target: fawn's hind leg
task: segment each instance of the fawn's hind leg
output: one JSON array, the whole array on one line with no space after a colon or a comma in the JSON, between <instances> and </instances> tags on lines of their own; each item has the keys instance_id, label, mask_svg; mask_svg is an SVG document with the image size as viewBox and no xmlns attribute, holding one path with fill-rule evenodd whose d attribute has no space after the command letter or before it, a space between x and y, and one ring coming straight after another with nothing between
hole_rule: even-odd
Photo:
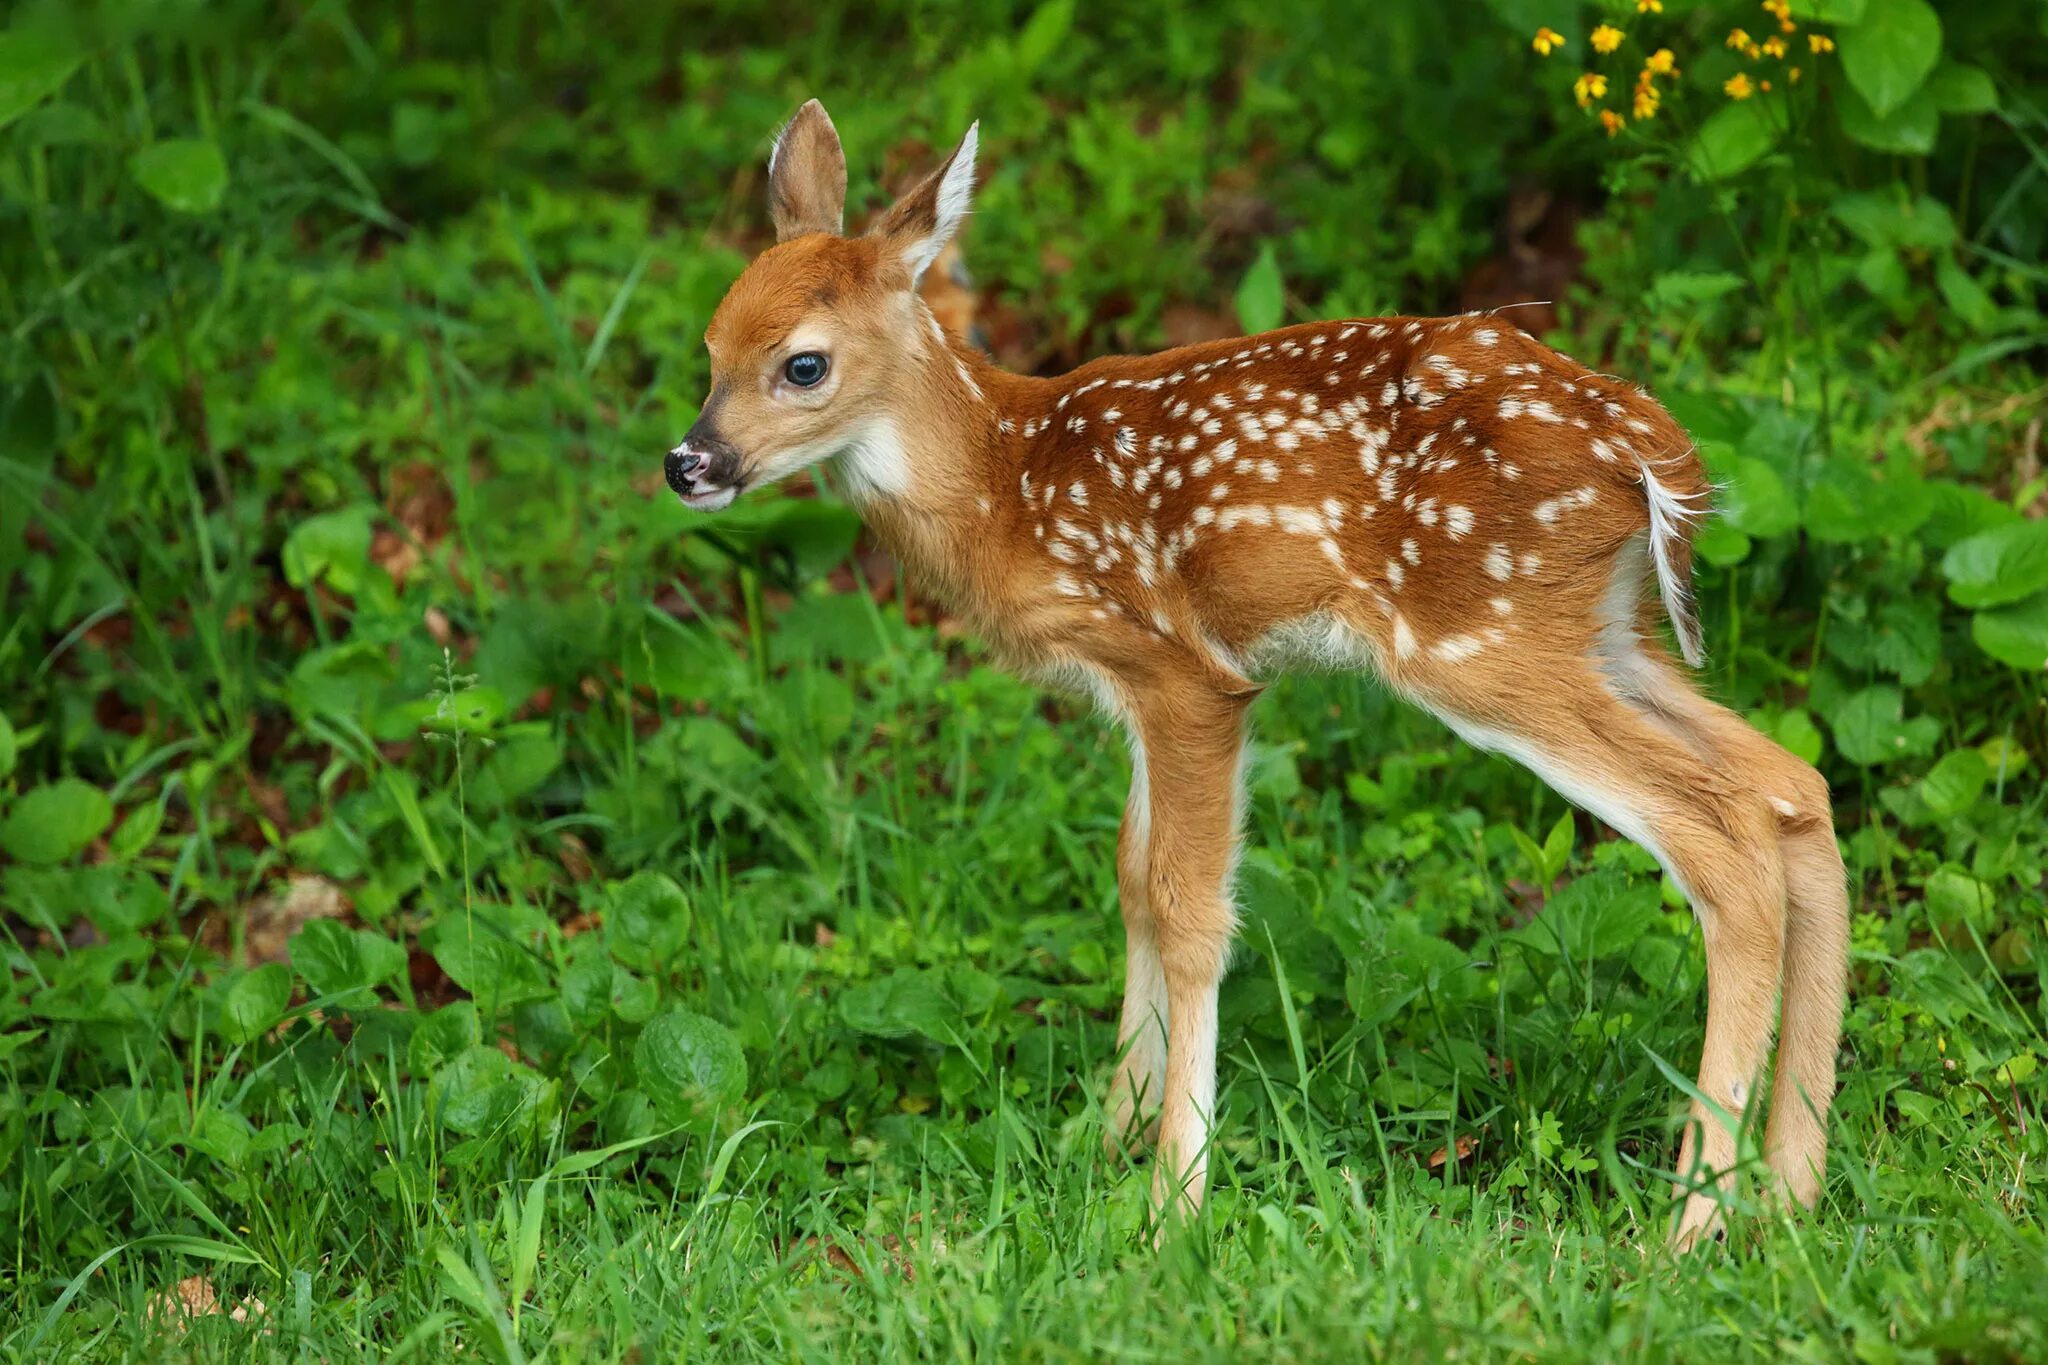
<instances>
[{"instance_id":1,"label":"fawn's hind leg","mask_svg":"<svg viewBox=\"0 0 2048 1365\"><path fill-rule=\"evenodd\" d=\"M1844 865L1835 839L1827 783L1814 768L1766 738L1735 713L1704 698L1660 652L1645 650L1644 692L1650 702L1712 749L1725 769L1763 794L1774 815L1788 889L1780 1031L1765 1148L1771 1168L1789 1199L1810 1207L1819 1195L1826 1165L1826 1121L1834 1089L1846 989L1849 907Z\"/></svg>"},{"instance_id":2,"label":"fawn's hind leg","mask_svg":"<svg viewBox=\"0 0 2048 1365\"><path fill-rule=\"evenodd\" d=\"M1565 796L1651 851L1685 891L1702 926L1707 963L1708 1010L1698 1089L1713 1108L1694 1102L1677 1168L1690 1190L1673 1236L1684 1248L1719 1228L1719 1205L1712 1191L1729 1186L1737 1155L1736 1123L1754 1100L1757 1077L1769 1050L1784 941L1785 867L1772 811L1751 787L1687 742L1645 708L1611 689L1589 661L1580 673L1550 678L1534 695L1521 675L1456 673L1415 680L1422 699L1471 743L1512 756Z\"/></svg>"}]
</instances>

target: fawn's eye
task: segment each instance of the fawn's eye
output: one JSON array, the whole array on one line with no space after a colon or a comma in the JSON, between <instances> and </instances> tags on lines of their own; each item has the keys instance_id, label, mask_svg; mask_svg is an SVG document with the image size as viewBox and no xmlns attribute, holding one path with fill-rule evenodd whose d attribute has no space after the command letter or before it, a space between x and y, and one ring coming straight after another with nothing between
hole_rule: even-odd
<instances>
[{"instance_id":1,"label":"fawn's eye","mask_svg":"<svg viewBox=\"0 0 2048 1365\"><path fill-rule=\"evenodd\" d=\"M805 352L792 357L785 363L784 372L786 379L793 385L803 388L813 387L825 377L828 367L827 360L821 353Z\"/></svg>"}]
</instances>

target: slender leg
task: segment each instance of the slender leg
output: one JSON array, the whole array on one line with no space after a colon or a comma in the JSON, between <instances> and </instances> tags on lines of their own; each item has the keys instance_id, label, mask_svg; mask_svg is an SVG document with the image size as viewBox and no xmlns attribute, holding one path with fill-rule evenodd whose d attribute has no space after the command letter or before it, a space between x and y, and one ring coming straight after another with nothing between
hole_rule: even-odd
<instances>
[{"instance_id":1,"label":"slender leg","mask_svg":"<svg viewBox=\"0 0 2048 1365\"><path fill-rule=\"evenodd\" d=\"M1192 1212L1200 1206L1206 1187L1208 1146L1215 1102L1216 1001L1236 918L1228 890L1239 838L1239 779L1246 700L1190 684L1172 684L1143 697L1132 718L1147 756L1151 833L1145 883L1167 1004L1168 1039L1153 1198L1162 1213Z\"/></svg>"},{"instance_id":2,"label":"slender leg","mask_svg":"<svg viewBox=\"0 0 2048 1365\"><path fill-rule=\"evenodd\" d=\"M1585 677L1556 677L1547 701L1504 707L1485 695L1456 695L1450 685L1437 688L1446 720L1475 743L1510 754L1566 796L1652 851L1686 891L1701 924L1707 960L1708 1010L1698 1090L1737 1122L1754 1101L1757 1077L1770 1046L1785 935L1786 871L1775 815L1750 775L1730 772L1646 706L1617 697L1590 671ZM1673 1237L1686 1248L1719 1229L1718 1191L1731 1185L1738 1147L1734 1123L1696 1102L1680 1149L1678 1172L1688 1185L1706 1184L1688 1194Z\"/></svg>"},{"instance_id":3,"label":"slender leg","mask_svg":"<svg viewBox=\"0 0 2048 1365\"><path fill-rule=\"evenodd\" d=\"M1147 885L1151 819L1149 782L1143 742L1132 736L1133 777L1119 838L1118 861L1119 898L1126 935L1126 988L1118 1034L1119 1061L1112 1087L1106 1147L1113 1153L1121 1150L1147 1109L1159 1105L1167 1061L1168 1017L1166 985Z\"/></svg>"},{"instance_id":4,"label":"slender leg","mask_svg":"<svg viewBox=\"0 0 2048 1365\"><path fill-rule=\"evenodd\" d=\"M1652 700L1713 750L1726 770L1756 786L1772 810L1784 864L1787 894L1780 1034L1765 1144L1766 1158L1787 1199L1810 1207L1818 1198L1826 1164L1826 1116L1833 1096L1846 983L1849 913L1845 872L1833 829L1828 788L1818 771L1757 732L1738 715L1701 697L1667 660L1655 659L1648 674Z\"/></svg>"}]
</instances>

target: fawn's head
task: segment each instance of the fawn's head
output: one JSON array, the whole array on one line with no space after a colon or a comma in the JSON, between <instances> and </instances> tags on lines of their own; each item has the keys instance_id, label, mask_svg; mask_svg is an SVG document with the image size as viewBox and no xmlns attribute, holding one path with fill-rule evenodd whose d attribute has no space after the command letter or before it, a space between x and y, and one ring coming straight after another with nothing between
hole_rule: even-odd
<instances>
[{"instance_id":1,"label":"fawn's head","mask_svg":"<svg viewBox=\"0 0 2048 1365\"><path fill-rule=\"evenodd\" d=\"M972 190L977 131L972 126L949 160L879 217L863 237L841 236L847 171L839 137L823 106L807 102L778 137L769 161L769 201L778 243L761 254L733 284L713 316L705 338L712 365L712 386L694 425L664 461L667 483L689 507L710 511L727 507L744 489L777 479L874 439L877 425L893 408L911 357L927 348L930 326L916 300L917 282L954 233L967 210Z\"/></svg>"}]
</instances>

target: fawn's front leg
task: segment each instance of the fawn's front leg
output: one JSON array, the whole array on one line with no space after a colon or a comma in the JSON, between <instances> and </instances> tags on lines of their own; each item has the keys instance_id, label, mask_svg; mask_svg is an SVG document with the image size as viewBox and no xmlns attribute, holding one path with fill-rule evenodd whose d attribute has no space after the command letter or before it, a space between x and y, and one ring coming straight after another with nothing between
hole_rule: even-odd
<instances>
[{"instance_id":1,"label":"fawn's front leg","mask_svg":"<svg viewBox=\"0 0 2048 1365\"><path fill-rule=\"evenodd\" d=\"M1163 1213L1191 1212L1200 1206L1206 1186L1207 1151L1214 1112L1217 994L1235 924L1228 886L1238 843L1239 784L1246 699L1191 684L1174 684L1138 699L1132 720L1145 757L1150 824L1145 873L1146 907L1155 940L1166 1005L1167 1048L1152 1200Z\"/></svg>"},{"instance_id":2,"label":"fawn's front leg","mask_svg":"<svg viewBox=\"0 0 2048 1365\"><path fill-rule=\"evenodd\" d=\"M1155 926L1150 907L1148 877L1151 812L1147 766L1142 739L1132 735L1132 781L1119 836L1118 857L1118 891L1126 938L1126 987L1118 1034L1119 1060L1112 1085L1105 1147L1113 1154L1123 1149L1147 1109L1159 1105L1167 1056L1167 997Z\"/></svg>"}]
</instances>

